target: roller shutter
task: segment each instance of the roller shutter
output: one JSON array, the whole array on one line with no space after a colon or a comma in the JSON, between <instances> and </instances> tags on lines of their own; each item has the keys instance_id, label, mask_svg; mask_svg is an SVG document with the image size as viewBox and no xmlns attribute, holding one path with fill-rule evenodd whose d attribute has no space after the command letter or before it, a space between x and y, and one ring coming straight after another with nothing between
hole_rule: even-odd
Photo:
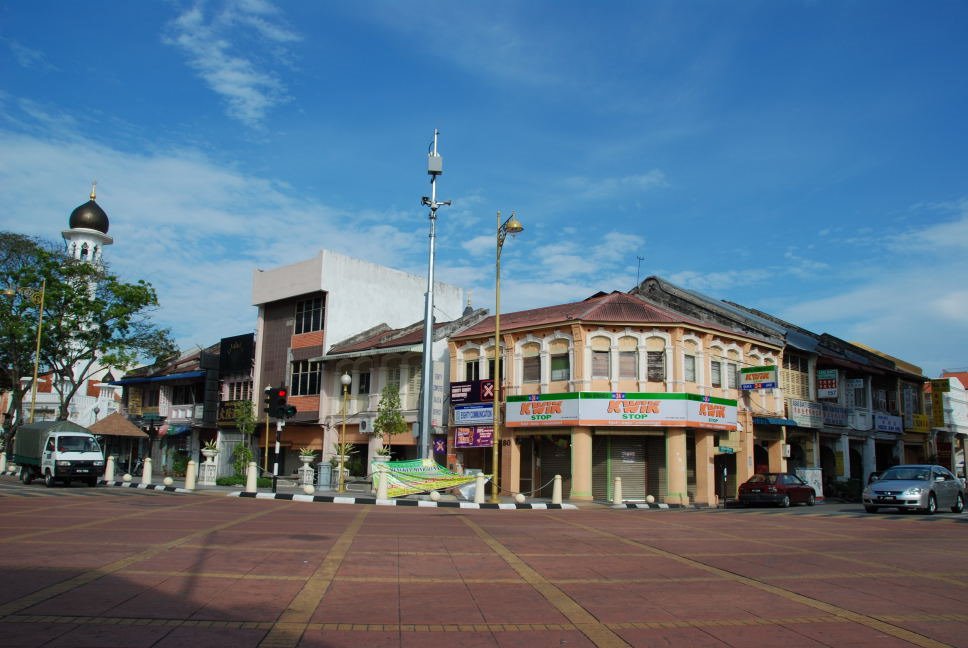
<instances>
[{"instance_id":1,"label":"roller shutter","mask_svg":"<svg viewBox=\"0 0 968 648\"><path fill-rule=\"evenodd\" d=\"M562 477L562 498L567 500L570 496L571 482L571 458L570 435L556 435L551 437L545 436L540 437L539 454L541 461L541 477L543 485L539 496L549 498L553 496L553 478L556 474Z\"/></svg>"}]
</instances>

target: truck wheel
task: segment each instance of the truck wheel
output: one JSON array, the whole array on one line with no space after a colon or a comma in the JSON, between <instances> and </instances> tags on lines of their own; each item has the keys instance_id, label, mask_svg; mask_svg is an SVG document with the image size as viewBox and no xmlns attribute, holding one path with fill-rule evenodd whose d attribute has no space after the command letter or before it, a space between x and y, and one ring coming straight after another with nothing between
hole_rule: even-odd
<instances>
[{"instance_id":1,"label":"truck wheel","mask_svg":"<svg viewBox=\"0 0 968 648\"><path fill-rule=\"evenodd\" d=\"M32 476L29 467L25 466L21 468L21 473L20 477L22 482L26 485L30 484L32 480Z\"/></svg>"},{"instance_id":2,"label":"truck wheel","mask_svg":"<svg viewBox=\"0 0 968 648\"><path fill-rule=\"evenodd\" d=\"M46 487L51 488L55 486L55 481L53 475L49 471L44 474L44 482Z\"/></svg>"}]
</instances>

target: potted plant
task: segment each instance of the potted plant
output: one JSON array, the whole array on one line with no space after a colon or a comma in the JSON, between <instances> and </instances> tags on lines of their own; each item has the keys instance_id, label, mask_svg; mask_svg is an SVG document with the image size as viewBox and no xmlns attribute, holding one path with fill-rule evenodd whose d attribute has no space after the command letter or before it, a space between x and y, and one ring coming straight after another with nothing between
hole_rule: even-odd
<instances>
[{"instance_id":1,"label":"potted plant","mask_svg":"<svg viewBox=\"0 0 968 648\"><path fill-rule=\"evenodd\" d=\"M219 451L218 445L216 440L209 440L202 446L201 451L203 455L209 460L216 456Z\"/></svg>"},{"instance_id":2,"label":"potted plant","mask_svg":"<svg viewBox=\"0 0 968 648\"><path fill-rule=\"evenodd\" d=\"M301 447L299 450L299 458L302 463L307 464L311 463L315 459L316 452L314 449L307 447Z\"/></svg>"},{"instance_id":3,"label":"potted plant","mask_svg":"<svg viewBox=\"0 0 968 648\"><path fill-rule=\"evenodd\" d=\"M338 464L339 457L343 457L344 464L348 460L350 455L355 454L357 450L353 444L347 442L342 444L337 442L333 444L333 449L335 457L335 460Z\"/></svg>"}]
</instances>

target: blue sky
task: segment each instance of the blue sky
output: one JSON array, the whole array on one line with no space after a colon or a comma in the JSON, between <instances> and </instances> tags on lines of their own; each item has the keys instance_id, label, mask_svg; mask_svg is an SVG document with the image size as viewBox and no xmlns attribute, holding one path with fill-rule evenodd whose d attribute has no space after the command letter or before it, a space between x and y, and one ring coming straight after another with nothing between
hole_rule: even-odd
<instances>
[{"instance_id":1,"label":"blue sky","mask_svg":"<svg viewBox=\"0 0 968 648\"><path fill-rule=\"evenodd\" d=\"M968 5L962 2L624 1L432 2L98 1L0 1L0 187L5 203L0 228L58 239L72 208L86 201L92 178L98 180L98 201L109 215L115 244L105 252L113 270L128 280L147 279L158 288L162 306L156 317L186 349L255 329L251 271L306 259L323 247L426 276L427 265L426 150L437 127L444 166L437 197L454 201L438 212L437 279L471 289L474 305L493 308L495 211L516 211L527 229L505 245L502 260L502 310L517 310L584 298L599 290L627 290L648 274L775 314L814 331L864 343L921 366L927 375L968 365L968 129Z\"/></svg>"}]
</instances>

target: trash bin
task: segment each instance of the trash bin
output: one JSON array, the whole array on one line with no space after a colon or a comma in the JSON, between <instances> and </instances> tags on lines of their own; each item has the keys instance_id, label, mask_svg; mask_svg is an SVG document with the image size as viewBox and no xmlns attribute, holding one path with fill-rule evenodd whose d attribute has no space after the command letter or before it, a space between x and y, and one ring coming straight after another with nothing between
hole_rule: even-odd
<instances>
[{"instance_id":1,"label":"trash bin","mask_svg":"<svg viewBox=\"0 0 968 648\"><path fill-rule=\"evenodd\" d=\"M317 477L316 490L330 490L331 486L332 466L327 462L320 462L317 467L318 472Z\"/></svg>"}]
</instances>

